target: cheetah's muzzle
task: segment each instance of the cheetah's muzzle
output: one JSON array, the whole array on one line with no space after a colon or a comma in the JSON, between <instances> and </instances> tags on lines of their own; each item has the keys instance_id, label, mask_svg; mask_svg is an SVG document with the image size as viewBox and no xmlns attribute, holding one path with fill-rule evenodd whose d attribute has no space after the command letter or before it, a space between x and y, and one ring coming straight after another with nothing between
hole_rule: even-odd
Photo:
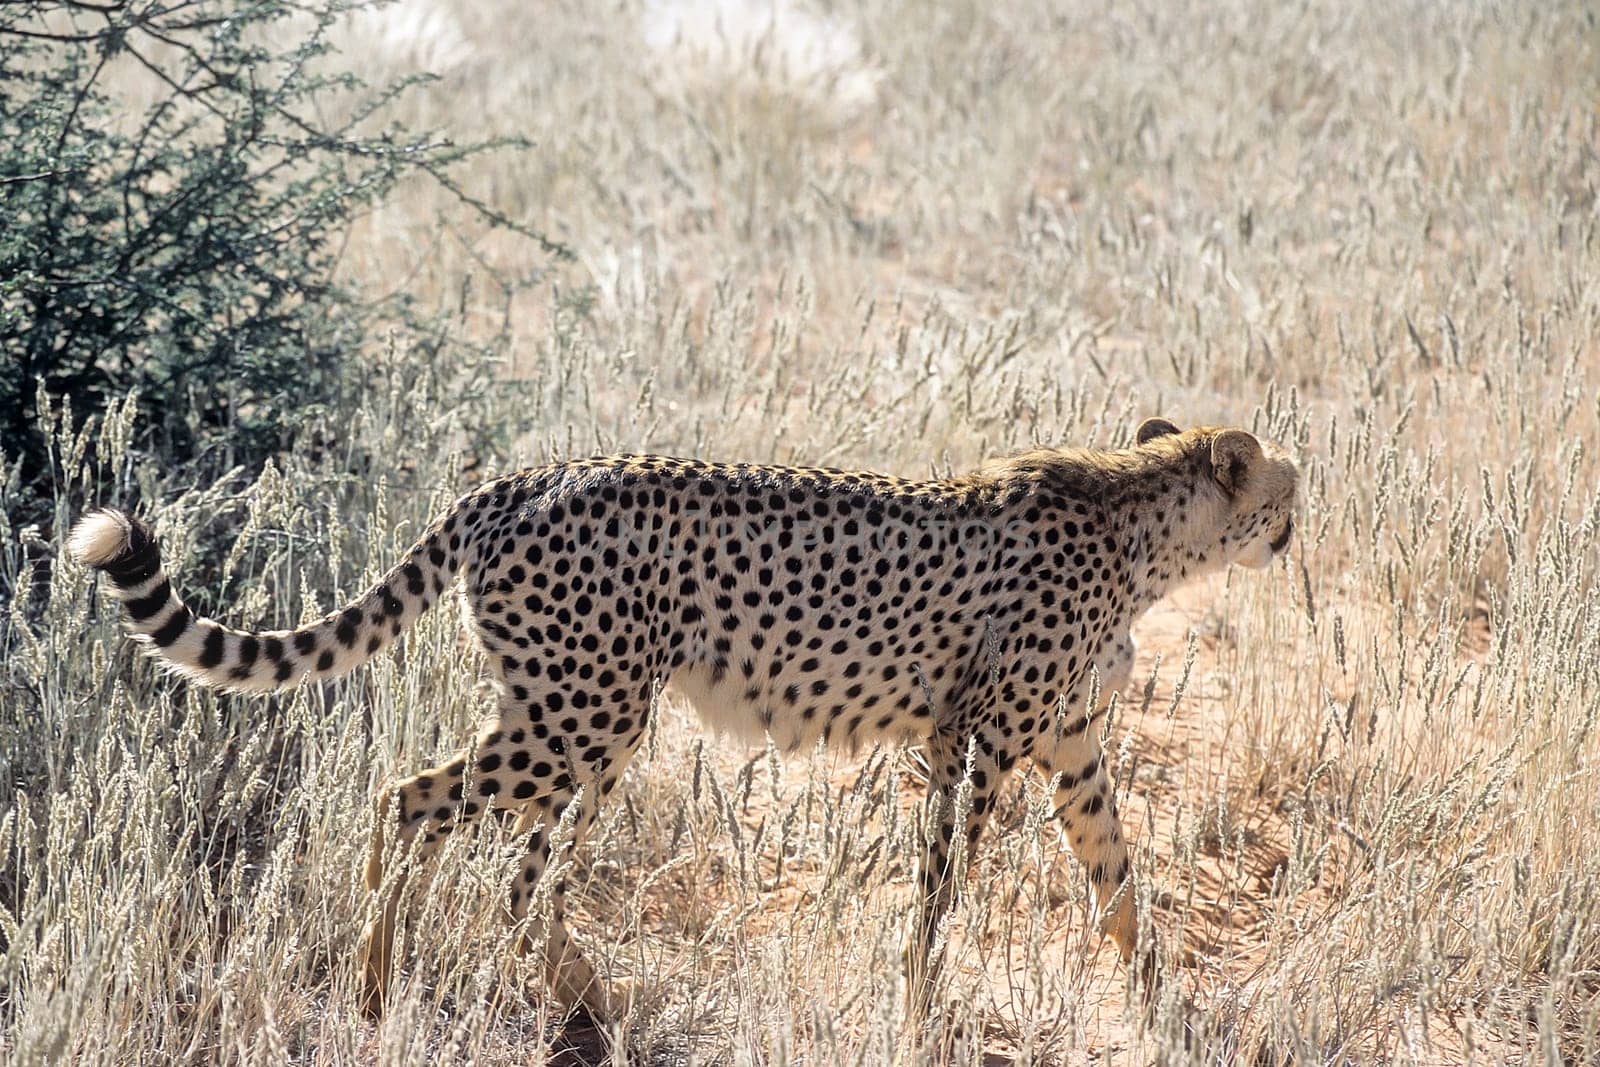
<instances>
[{"instance_id":1,"label":"cheetah's muzzle","mask_svg":"<svg viewBox=\"0 0 1600 1067\"><path fill-rule=\"evenodd\" d=\"M1293 521L1292 517L1285 521L1282 533L1271 543L1270 548L1273 555L1280 555L1285 551L1291 539L1293 531Z\"/></svg>"}]
</instances>

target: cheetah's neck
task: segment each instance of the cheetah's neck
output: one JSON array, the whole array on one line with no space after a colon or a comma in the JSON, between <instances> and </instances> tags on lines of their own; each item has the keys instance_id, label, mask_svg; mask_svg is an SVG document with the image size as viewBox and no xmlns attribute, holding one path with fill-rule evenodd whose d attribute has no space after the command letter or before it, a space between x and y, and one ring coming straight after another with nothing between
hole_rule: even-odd
<instances>
[{"instance_id":1,"label":"cheetah's neck","mask_svg":"<svg viewBox=\"0 0 1600 1067\"><path fill-rule=\"evenodd\" d=\"M1164 471L1154 471L1138 476L1126 490L1111 497L1106 504L1108 525L1114 529L1131 576L1126 622L1133 622L1161 598L1186 583L1222 568L1225 564L1217 536L1224 500L1212 486Z\"/></svg>"}]
</instances>

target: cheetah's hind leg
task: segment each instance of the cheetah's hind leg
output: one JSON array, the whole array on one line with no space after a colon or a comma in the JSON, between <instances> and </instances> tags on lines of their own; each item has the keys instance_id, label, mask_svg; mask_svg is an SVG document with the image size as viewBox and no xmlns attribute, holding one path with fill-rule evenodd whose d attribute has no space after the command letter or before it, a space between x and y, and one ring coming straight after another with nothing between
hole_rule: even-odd
<instances>
[{"instance_id":1,"label":"cheetah's hind leg","mask_svg":"<svg viewBox=\"0 0 1600 1067\"><path fill-rule=\"evenodd\" d=\"M540 705L518 707L508 702L474 745L447 762L404 781L380 797L365 878L366 887L379 896L377 913L362 935L358 957L365 982L362 1006L369 1015L381 1014L392 970L395 926L398 920L402 878L385 875L385 863L394 861L396 845L412 845L417 863L437 851L448 834L481 816L490 805L520 808L519 830L529 833L526 857L509 891L508 910L512 922L526 922L540 879L549 864L552 839L566 814L571 848L579 845L642 738L646 713L642 704L630 711L628 701L613 713L595 708L584 721L559 721L552 737ZM609 995L570 939L564 925L564 878L551 887L550 923L525 930L518 943L520 951L544 950L551 993L568 1006L583 1006L594 1016L610 1022L620 1016L618 996Z\"/></svg>"},{"instance_id":2,"label":"cheetah's hind leg","mask_svg":"<svg viewBox=\"0 0 1600 1067\"><path fill-rule=\"evenodd\" d=\"M414 863L421 863L440 849L447 836L481 817L495 794L494 782L485 779L476 784L477 797L465 797L467 760L473 749L459 751L452 759L382 791L375 804L375 820L364 875L365 886L377 899L377 912L366 924L357 947L357 961L364 980L359 1007L371 1019L383 1014L392 969L395 932L404 885L403 875L385 878L387 864L399 858L401 849L411 846ZM506 744L498 730L481 736L475 748L481 765L488 752L503 756Z\"/></svg>"},{"instance_id":3,"label":"cheetah's hind leg","mask_svg":"<svg viewBox=\"0 0 1600 1067\"><path fill-rule=\"evenodd\" d=\"M569 786L523 807L514 832L528 832L526 857L509 897L513 922L529 922L518 938L517 951L523 955L542 953L548 989L557 1001L582 1012L597 1029L623 1020L632 1001L631 986L616 979L601 980L570 935L566 925L565 898L568 887L566 870L557 867L554 884L541 885L552 864L552 851L571 828L565 848L576 849L591 828L618 778L609 775L590 782L575 793ZM530 917L540 893L549 893L548 906L538 917ZM610 764L616 777L632 753L631 749Z\"/></svg>"}]
</instances>

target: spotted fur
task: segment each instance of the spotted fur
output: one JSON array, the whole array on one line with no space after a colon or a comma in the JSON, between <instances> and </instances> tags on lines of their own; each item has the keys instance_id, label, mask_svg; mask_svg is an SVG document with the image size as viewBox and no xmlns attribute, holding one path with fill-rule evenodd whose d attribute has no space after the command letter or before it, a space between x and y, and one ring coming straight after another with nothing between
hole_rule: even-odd
<instances>
[{"instance_id":1,"label":"spotted fur","mask_svg":"<svg viewBox=\"0 0 1600 1067\"><path fill-rule=\"evenodd\" d=\"M1175 584L1234 562L1260 567L1288 546L1297 476L1290 459L1241 430L1178 428L1150 419L1131 448L1107 452L1043 449L1005 458L953 480L908 481L877 474L624 455L514 472L466 494L434 522L395 568L349 606L296 630L249 634L194 616L172 589L148 525L114 511L87 516L70 542L79 560L105 571L126 608L130 628L178 671L202 684L256 693L337 676L357 667L392 643L461 574L470 625L481 642L501 697L498 718L454 758L383 793L365 880L380 891L389 841L413 842L425 852L493 805L522 811L529 852L509 894L512 915L523 917L548 860L551 827L565 813L581 838L641 741L660 683L682 691L710 723L727 733L771 737L785 750L896 739L925 745L937 828L921 865L906 959L914 990L924 987L933 933L953 889L948 866L957 833L974 845L1004 779L1026 757L1056 779L1055 808L1125 959L1136 951L1127 854L1109 784L1090 695L1126 685L1133 660L1130 624ZM556 993L604 1012L616 1009L561 928L559 885L547 953ZM363 940L371 1009L382 1006L398 899L392 885ZM970 781L971 804L959 828L951 799L962 780Z\"/></svg>"}]
</instances>

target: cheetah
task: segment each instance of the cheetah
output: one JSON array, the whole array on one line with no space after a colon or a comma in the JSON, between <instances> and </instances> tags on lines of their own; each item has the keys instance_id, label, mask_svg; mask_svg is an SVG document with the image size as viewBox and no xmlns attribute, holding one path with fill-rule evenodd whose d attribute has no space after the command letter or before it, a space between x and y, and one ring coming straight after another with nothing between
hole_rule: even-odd
<instances>
[{"instance_id":1,"label":"cheetah","mask_svg":"<svg viewBox=\"0 0 1600 1067\"><path fill-rule=\"evenodd\" d=\"M424 856L492 808L517 813L527 850L508 892L511 919L525 920L559 824L581 840L640 745L662 684L673 686L719 731L771 740L782 750L900 740L924 746L931 831L914 877L904 960L913 997L935 974L934 933L955 892L952 863L958 833L971 850L1007 776L1026 757L1054 783L1053 809L1090 882L1100 923L1127 962L1141 952L1128 857L1098 730L1109 695L1128 684L1134 657L1129 626L1176 584L1233 564L1261 568L1286 551L1292 532L1298 469L1284 451L1238 428L1179 428L1164 419L1147 419L1125 450L1031 449L949 479L912 481L871 473L622 455L525 469L474 488L437 517L398 564L350 605L296 630L246 633L194 615L171 587L150 525L115 510L88 514L69 537L72 556L107 575L133 634L184 678L215 688L256 694L341 676L384 651L461 576L467 623L482 645L498 696L498 715L456 756L380 792L364 880L375 902L359 948L366 1011L381 1013L390 971L399 886L384 870L402 844ZM522 950L542 949L551 994L576 1009L613 1017L621 1008L570 941L556 884L548 930L519 939ZM1152 964L1152 938L1131 972Z\"/></svg>"}]
</instances>

